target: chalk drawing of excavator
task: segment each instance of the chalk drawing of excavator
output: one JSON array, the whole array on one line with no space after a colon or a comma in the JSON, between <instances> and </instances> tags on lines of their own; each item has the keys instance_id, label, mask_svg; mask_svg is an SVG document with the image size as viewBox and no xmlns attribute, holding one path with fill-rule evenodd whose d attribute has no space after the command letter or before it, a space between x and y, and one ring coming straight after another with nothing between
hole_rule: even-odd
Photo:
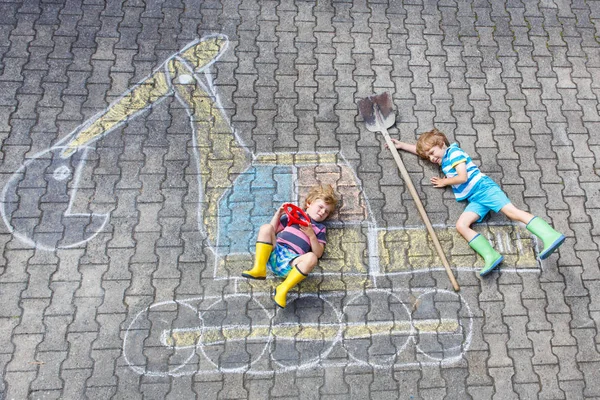
<instances>
[{"instance_id":1,"label":"chalk drawing of excavator","mask_svg":"<svg viewBox=\"0 0 600 400\"><path fill-rule=\"evenodd\" d=\"M0 208L4 223L17 238L40 249L51 250L79 246L94 238L109 221L109 214L72 212L74 199L78 189L81 171L94 142L173 95L188 115L197 174L198 194L197 222L212 257L213 279L234 281L233 293L156 303L139 312L128 325L124 337L124 357L134 371L155 376L195 374L207 371L268 373L274 371L353 363L385 368L419 362L458 362L469 346L472 327L472 313L466 300L458 294L426 286L400 290L380 287L377 280L443 271L429 244L426 232L418 227L379 228L356 173L341 152L252 153L230 125L213 84L210 68L228 48L228 37L216 33L193 42L170 57L149 76L52 147L35 155L15 172L2 190ZM299 203L306 192L314 183L332 183L341 195L343 205L328 224L328 242L320 273L314 273L302 286L302 301L296 301L291 313L271 311L269 296L271 282L248 282L238 276L250 264L258 227L271 218L274 209L285 202ZM519 226L487 226L485 234L496 241L505 255L505 265L533 271L537 269L532 238ZM462 239L451 230L441 226L440 240L448 246L453 265L477 271L477 261Z\"/></svg>"}]
</instances>

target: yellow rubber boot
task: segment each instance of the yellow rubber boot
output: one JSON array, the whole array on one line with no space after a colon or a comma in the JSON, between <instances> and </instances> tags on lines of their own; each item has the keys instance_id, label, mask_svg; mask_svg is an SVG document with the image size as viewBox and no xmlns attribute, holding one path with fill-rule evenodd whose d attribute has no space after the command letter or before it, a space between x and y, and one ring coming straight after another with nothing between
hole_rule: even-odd
<instances>
[{"instance_id":1,"label":"yellow rubber boot","mask_svg":"<svg viewBox=\"0 0 600 400\"><path fill-rule=\"evenodd\" d=\"M251 270L246 270L242 272L242 276L248 278L253 279L264 280L266 277L266 265L270 256L273 246L272 244L263 242L256 242L256 252L255 256L254 265Z\"/></svg>"},{"instance_id":2,"label":"yellow rubber boot","mask_svg":"<svg viewBox=\"0 0 600 400\"><path fill-rule=\"evenodd\" d=\"M287 295L288 291L294 287L299 283L304 280L307 276L302 273L295 265L290 271L284 281L274 289L273 296L273 300L279 307L284 308L286 307L286 303Z\"/></svg>"}]
</instances>

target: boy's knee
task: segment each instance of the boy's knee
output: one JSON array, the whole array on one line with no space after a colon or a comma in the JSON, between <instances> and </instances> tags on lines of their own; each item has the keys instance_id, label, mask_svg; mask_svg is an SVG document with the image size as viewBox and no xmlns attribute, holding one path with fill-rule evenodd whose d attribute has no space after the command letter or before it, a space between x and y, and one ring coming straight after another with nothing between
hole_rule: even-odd
<instances>
[{"instance_id":1,"label":"boy's knee","mask_svg":"<svg viewBox=\"0 0 600 400\"><path fill-rule=\"evenodd\" d=\"M308 265L314 266L317 264L318 260L318 258L314 253L310 252L308 253L306 253L306 261Z\"/></svg>"},{"instance_id":2,"label":"boy's knee","mask_svg":"<svg viewBox=\"0 0 600 400\"><path fill-rule=\"evenodd\" d=\"M297 269L301 272L306 275L312 272L312 271L318 262L318 257L314 253L310 252L311 253L306 253L298 258L297 259L298 261L294 264Z\"/></svg>"}]
</instances>

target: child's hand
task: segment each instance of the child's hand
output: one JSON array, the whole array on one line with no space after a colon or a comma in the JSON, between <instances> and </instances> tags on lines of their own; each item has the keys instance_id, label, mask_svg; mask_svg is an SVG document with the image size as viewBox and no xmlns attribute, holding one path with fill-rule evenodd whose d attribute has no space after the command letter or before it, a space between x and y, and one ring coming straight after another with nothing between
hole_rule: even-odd
<instances>
[{"instance_id":1,"label":"child's hand","mask_svg":"<svg viewBox=\"0 0 600 400\"><path fill-rule=\"evenodd\" d=\"M303 226L301 225L299 226L301 231L306 234L310 239L312 235L313 236L317 237L316 236L312 227L312 224L308 225L310 226Z\"/></svg>"},{"instance_id":2,"label":"child's hand","mask_svg":"<svg viewBox=\"0 0 600 400\"><path fill-rule=\"evenodd\" d=\"M391 138L391 140L394 144L395 148L398 149L402 150L403 148L404 143L396 139ZM389 147L387 143L385 145L386 150L387 149L389 148Z\"/></svg>"},{"instance_id":3,"label":"child's hand","mask_svg":"<svg viewBox=\"0 0 600 400\"><path fill-rule=\"evenodd\" d=\"M276 210L275 215L278 219L279 218L285 213L285 208L283 204Z\"/></svg>"},{"instance_id":4,"label":"child's hand","mask_svg":"<svg viewBox=\"0 0 600 400\"><path fill-rule=\"evenodd\" d=\"M436 177L432 177L431 180L432 185L437 188L442 188L446 186L447 186L446 179L444 178Z\"/></svg>"}]
</instances>

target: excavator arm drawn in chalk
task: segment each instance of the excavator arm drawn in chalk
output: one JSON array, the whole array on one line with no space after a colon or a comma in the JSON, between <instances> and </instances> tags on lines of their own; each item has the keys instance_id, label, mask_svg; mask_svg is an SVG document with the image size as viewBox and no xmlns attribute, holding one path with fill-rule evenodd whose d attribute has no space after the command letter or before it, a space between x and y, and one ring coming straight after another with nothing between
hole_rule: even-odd
<instances>
[{"instance_id":1,"label":"excavator arm drawn in chalk","mask_svg":"<svg viewBox=\"0 0 600 400\"><path fill-rule=\"evenodd\" d=\"M2 191L0 202L0 213L10 232L26 243L37 248L49 251L78 246L92 239L103 229L109 218L109 214L93 213L76 213L71 210L79 188L79 179L91 146L96 141L157 105L170 96L174 96L187 112L193 136L193 149L197 164L200 199L198 209L198 227L208 238L215 237L216 213L212 210L207 212L210 204L215 204L227 186L230 176L238 174L248 166L251 156L244 146L238 145L241 141L231 129L213 90L203 83L203 74L209 75L209 67L226 51L229 41L225 35L208 35L189 44L183 49L170 57L149 76L130 89L103 111L98 113L50 148L34 155L12 174Z\"/></svg>"}]
</instances>

